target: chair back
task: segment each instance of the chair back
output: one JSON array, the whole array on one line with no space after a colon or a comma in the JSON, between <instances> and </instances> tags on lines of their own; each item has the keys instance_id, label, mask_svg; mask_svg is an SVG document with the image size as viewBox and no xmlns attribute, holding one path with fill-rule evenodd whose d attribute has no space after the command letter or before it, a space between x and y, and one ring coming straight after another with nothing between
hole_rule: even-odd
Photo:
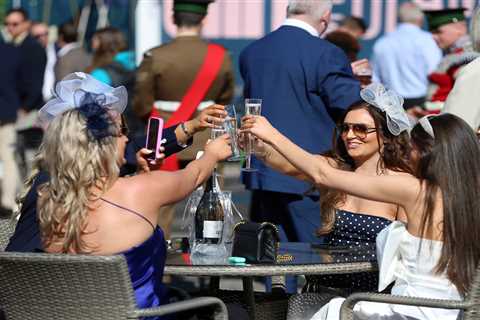
<instances>
[{"instance_id":1,"label":"chair back","mask_svg":"<svg viewBox=\"0 0 480 320\"><path fill-rule=\"evenodd\" d=\"M13 234L15 227L16 220L8 219L0 219L0 252L4 251L9 242L10 238Z\"/></svg>"},{"instance_id":2,"label":"chair back","mask_svg":"<svg viewBox=\"0 0 480 320\"><path fill-rule=\"evenodd\" d=\"M128 314L136 308L131 281L125 259L122 255L104 256L2 252L0 256L0 307L8 320L38 319L93 320L127 319Z\"/></svg>"},{"instance_id":3,"label":"chair back","mask_svg":"<svg viewBox=\"0 0 480 320\"><path fill-rule=\"evenodd\" d=\"M465 310L463 314L463 318L461 319L467 320L480 319L480 264L476 270L476 274L473 281L471 288L466 298L466 302L471 306Z\"/></svg>"}]
</instances>

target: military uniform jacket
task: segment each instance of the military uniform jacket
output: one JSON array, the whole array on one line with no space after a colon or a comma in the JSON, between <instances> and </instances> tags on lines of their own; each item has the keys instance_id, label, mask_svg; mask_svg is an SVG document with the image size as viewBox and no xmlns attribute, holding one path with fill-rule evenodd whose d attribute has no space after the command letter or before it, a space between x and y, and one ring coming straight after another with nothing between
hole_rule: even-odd
<instances>
[{"instance_id":1,"label":"military uniform jacket","mask_svg":"<svg viewBox=\"0 0 480 320\"><path fill-rule=\"evenodd\" d=\"M137 115L143 118L149 114L155 101L175 101L180 102L193 82L203 63L207 50L208 43L197 36L181 36L168 43L152 49L146 53L137 73L134 100L134 110ZM231 102L234 92L234 80L232 64L230 56L226 54L222 65L217 77L212 84L203 100L210 100L220 104L227 104ZM203 149L203 146L198 146L197 140L205 141L196 135L194 139L194 146L179 154L179 159L193 159L197 149ZM170 117L172 112L159 112L166 122ZM205 131L204 135L209 134Z\"/></svg>"}]
</instances>

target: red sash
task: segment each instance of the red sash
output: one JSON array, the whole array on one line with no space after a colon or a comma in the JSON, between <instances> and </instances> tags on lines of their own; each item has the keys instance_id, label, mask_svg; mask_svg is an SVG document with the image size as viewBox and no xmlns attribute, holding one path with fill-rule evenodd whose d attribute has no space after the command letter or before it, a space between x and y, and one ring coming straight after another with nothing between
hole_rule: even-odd
<instances>
[{"instance_id":1,"label":"red sash","mask_svg":"<svg viewBox=\"0 0 480 320\"><path fill-rule=\"evenodd\" d=\"M207 92L216 78L219 72L224 59L225 50L222 46L214 44L209 44L207 48L207 52L202 65L194 80L187 91L182 100L179 107L172 115L166 123L165 128L178 125L180 123L189 120L195 112L197 107L204 98ZM174 171L179 169L179 165L177 160L177 156L174 154L164 160L161 170ZM159 116L158 111L153 107L150 116Z\"/></svg>"}]
</instances>

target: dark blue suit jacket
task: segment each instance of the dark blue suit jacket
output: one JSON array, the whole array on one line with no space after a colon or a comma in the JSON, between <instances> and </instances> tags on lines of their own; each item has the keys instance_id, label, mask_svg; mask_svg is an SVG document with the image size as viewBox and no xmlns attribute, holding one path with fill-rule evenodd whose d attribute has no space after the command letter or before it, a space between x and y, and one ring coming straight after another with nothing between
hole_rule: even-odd
<instances>
[{"instance_id":1,"label":"dark blue suit jacket","mask_svg":"<svg viewBox=\"0 0 480 320\"><path fill-rule=\"evenodd\" d=\"M0 65L0 124L13 123L16 121L18 110L21 106L19 89L21 77L21 64L20 49L5 43L0 43L0 56L3 61Z\"/></svg>"},{"instance_id":2,"label":"dark blue suit jacket","mask_svg":"<svg viewBox=\"0 0 480 320\"><path fill-rule=\"evenodd\" d=\"M36 177L33 185L30 189L23 203L19 221L7 247L5 251L28 252L38 251L43 249L40 234L39 223L36 212L38 195L37 190L39 186L49 181L49 176L47 172L43 171ZM136 168L136 161L135 154L140 148L144 147L145 137L130 140L127 146L125 156L128 164L121 168L122 175L131 173L132 168ZM176 127L171 127L163 130L162 137L168 141L163 145L165 148L165 155L167 156L185 149L178 145L174 131ZM188 144L191 144L192 140L191 138Z\"/></svg>"},{"instance_id":3,"label":"dark blue suit jacket","mask_svg":"<svg viewBox=\"0 0 480 320\"><path fill-rule=\"evenodd\" d=\"M353 76L349 61L341 49L318 37L313 36L301 28L290 26L284 26L249 45L240 55L240 70L244 83L244 98L263 98L261 114L270 121L272 125L298 145L309 152L317 154L330 149L335 119L340 115L352 104L360 100L360 84ZM255 173L243 173L243 180L247 188L289 193L302 194L310 188L306 183L279 173L268 167L259 160L254 158L251 165L259 170Z\"/></svg>"}]
</instances>

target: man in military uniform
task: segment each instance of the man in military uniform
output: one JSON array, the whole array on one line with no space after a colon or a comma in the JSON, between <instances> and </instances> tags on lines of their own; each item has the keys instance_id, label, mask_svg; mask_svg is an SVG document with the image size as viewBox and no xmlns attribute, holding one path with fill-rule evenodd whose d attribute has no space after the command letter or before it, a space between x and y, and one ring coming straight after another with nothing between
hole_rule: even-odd
<instances>
[{"instance_id":1,"label":"man in military uniform","mask_svg":"<svg viewBox=\"0 0 480 320\"><path fill-rule=\"evenodd\" d=\"M445 54L436 70L428 76L430 83L427 94L427 101L425 104L427 111L434 113L439 112L442 108L447 97L454 85L459 69L480 56L479 52L474 52L471 40L469 36L463 8L457 9L449 9L429 11L425 12L428 23L428 27L439 47L444 50Z\"/></svg>"},{"instance_id":2,"label":"man in military uniform","mask_svg":"<svg viewBox=\"0 0 480 320\"><path fill-rule=\"evenodd\" d=\"M177 119L184 103L184 98L193 91L197 90L195 83L198 84L199 74L217 74L214 79L212 75L210 86L203 91L203 96L196 107L196 113L214 103L221 104L228 104L232 100L234 92L234 80L232 62L228 54L213 56L208 54L211 46L200 37L205 17L207 13L208 5L213 0L174 0L173 19L177 29L176 37L170 42L154 48L146 52L137 73L135 91L133 103L135 113L142 118L148 117L153 109L155 113L164 119L167 124L172 115ZM210 129L195 135L193 145L178 155L181 165L185 165L190 160L194 159L198 150L202 150L210 134ZM171 222L173 218L174 206L164 209L168 212L161 213L165 233L168 237ZM192 132L185 122L185 132ZM215 45L218 50L225 51L222 47ZM219 65L216 69L210 65ZM188 120L184 117L181 122ZM196 116L193 113L190 117Z\"/></svg>"}]
</instances>

